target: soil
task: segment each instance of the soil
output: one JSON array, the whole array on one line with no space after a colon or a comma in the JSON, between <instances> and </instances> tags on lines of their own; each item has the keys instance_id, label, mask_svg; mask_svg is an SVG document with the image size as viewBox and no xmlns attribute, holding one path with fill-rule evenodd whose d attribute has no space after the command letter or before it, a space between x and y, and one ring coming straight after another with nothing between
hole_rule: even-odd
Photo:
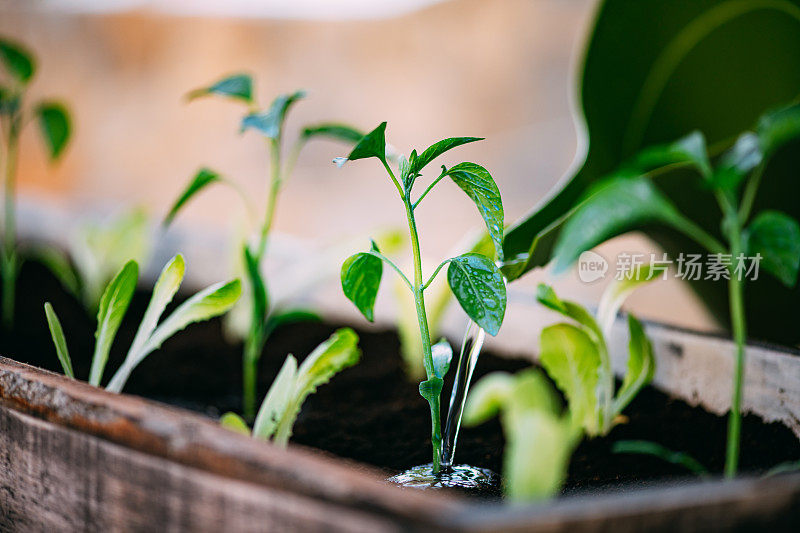
<instances>
[{"instance_id":1,"label":"soil","mask_svg":"<svg viewBox=\"0 0 800 533\"><path fill-rule=\"evenodd\" d=\"M262 356L258 389L264 394L288 352L301 359L338 327L349 325L359 332L363 354L360 364L345 370L307 399L294 430L293 442L333 455L374 465L392 475L410 467L430 461L429 441L430 421L426 402L418 395L417 384L406 380L399 355L399 342L395 331L362 330L357 325L329 323L292 324L275 332ZM614 454L609 448L618 440L638 439L655 441L671 449L687 452L716 474L723 469L727 420L646 387L626 410L627 423L616 427L608 437L584 441L573 456L564 493L630 489L658 482L688 480L687 471L652 457ZM225 340L220 319L194 325L168 341L133 372L125 391L217 417L227 410L239 411L241 345ZM88 373L93 345L94 320L40 264L27 262L22 269L18 291L15 333L0 332L0 354L23 362L60 372L42 307L46 298L52 303L64 328L76 375L84 380ZM779 463L800 460L800 443L788 428L778 423L768 424L749 414L743 418L741 468L742 472L760 473ZM462 429L456 454L457 462L502 471L503 434L498 420L477 427ZM108 380L123 357L150 297L147 291L136 294L117 337L106 372ZM495 370L514 372L530 365L528 361L484 353L477 365L476 378ZM442 398L449 398L450 382L446 382Z\"/></svg>"}]
</instances>

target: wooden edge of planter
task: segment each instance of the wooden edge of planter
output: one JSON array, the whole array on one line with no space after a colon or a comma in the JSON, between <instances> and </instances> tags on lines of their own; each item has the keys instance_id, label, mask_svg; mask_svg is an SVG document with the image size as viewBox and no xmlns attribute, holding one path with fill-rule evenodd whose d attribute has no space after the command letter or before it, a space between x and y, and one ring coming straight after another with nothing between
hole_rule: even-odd
<instances>
[{"instance_id":1,"label":"wooden edge of planter","mask_svg":"<svg viewBox=\"0 0 800 533\"><path fill-rule=\"evenodd\" d=\"M5 358L0 356L0 407L30 415L61 427L72 429L131 449L225 477L304 495L341 506L393 517L400 524L440 524L443 513L458 515L467 507L464 501L441 493L433 494L401 489L387 484L379 471L357 463L340 460L334 462L303 447L291 445L285 449L230 431L198 415L134 396L114 394L79 381Z\"/></svg>"}]
</instances>

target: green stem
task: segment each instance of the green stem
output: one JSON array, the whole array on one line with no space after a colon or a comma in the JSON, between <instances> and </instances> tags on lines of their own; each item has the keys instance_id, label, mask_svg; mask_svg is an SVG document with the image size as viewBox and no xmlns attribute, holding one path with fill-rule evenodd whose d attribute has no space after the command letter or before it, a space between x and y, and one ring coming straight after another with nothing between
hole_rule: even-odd
<instances>
[{"instance_id":1,"label":"green stem","mask_svg":"<svg viewBox=\"0 0 800 533\"><path fill-rule=\"evenodd\" d=\"M269 233L272 227L277 205L278 194L282 185L281 172L280 145L279 140L272 140L270 144L271 158L271 167L269 187L264 221L262 225L258 249L256 257L259 263L265 252Z\"/></svg>"},{"instance_id":2,"label":"green stem","mask_svg":"<svg viewBox=\"0 0 800 533\"><path fill-rule=\"evenodd\" d=\"M735 476L737 472L740 451L741 413L742 392L744 383L746 324L745 320L743 286L742 280L732 271L729 286L729 300L733 334L736 347L736 356L734 370L733 390L729 417L725 469L725 476L730 478ZM731 253L733 260L742 252L740 232L737 224L731 231Z\"/></svg>"},{"instance_id":3,"label":"green stem","mask_svg":"<svg viewBox=\"0 0 800 533\"><path fill-rule=\"evenodd\" d=\"M259 338L260 334L251 332L245 343L242 361L243 388L242 407L245 420L251 421L255 418L256 406L257 373L258 367L258 363L263 345Z\"/></svg>"},{"instance_id":4,"label":"green stem","mask_svg":"<svg viewBox=\"0 0 800 533\"><path fill-rule=\"evenodd\" d=\"M13 118L8 133L6 153L4 184L4 247L2 255L2 277L3 281L2 314L3 323L7 330L12 329L14 318L15 293L16 283L16 259L15 255L16 243L15 185L15 180L18 146L18 128L15 123L17 119Z\"/></svg>"},{"instance_id":5,"label":"green stem","mask_svg":"<svg viewBox=\"0 0 800 533\"><path fill-rule=\"evenodd\" d=\"M747 183L742 199L739 210L739 218L742 223L746 222L749 217L763 174L765 166L765 162L763 162L757 166Z\"/></svg>"}]
</instances>

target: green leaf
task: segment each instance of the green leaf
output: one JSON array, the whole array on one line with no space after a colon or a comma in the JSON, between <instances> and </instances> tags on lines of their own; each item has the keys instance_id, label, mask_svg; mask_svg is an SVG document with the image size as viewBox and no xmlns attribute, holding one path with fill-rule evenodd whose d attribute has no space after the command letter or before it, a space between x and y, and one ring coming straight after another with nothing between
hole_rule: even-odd
<instances>
[{"instance_id":1,"label":"green leaf","mask_svg":"<svg viewBox=\"0 0 800 533\"><path fill-rule=\"evenodd\" d=\"M345 160L353 161L366 158L375 157L386 163L386 150L385 131L387 123L383 122L378 126L364 136L353 149Z\"/></svg>"},{"instance_id":2,"label":"green leaf","mask_svg":"<svg viewBox=\"0 0 800 533\"><path fill-rule=\"evenodd\" d=\"M431 403L438 399L440 397L443 386L443 380L438 377L434 376L424 381L420 382L419 387L419 393L425 400Z\"/></svg>"},{"instance_id":3,"label":"green leaf","mask_svg":"<svg viewBox=\"0 0 800 533\"><path fill-rule=\"evenodd\" d=\"M465 162L455 165L445 172L475 203L486 225L496 249L498 260L503 261L503 252L502 247L504 223L504 211L499 190L492 177L486 169L474 163Z\"/></svg>"},{"instance_id":4,"label":"green leaf","mask_svg":"<svg viewBox=\"0 0 800 533\"><path fill-rule=\"evenodd\" d=\"M621 279L614 279L607 287L602 294L597 313L597 320L602 331L605 336L609 335L618 312L625 300L638 288L652 281L662 274L668 265L656 263L642 264Z\"/></svg>"},{"instance_id":5,"label":"green leaf","mask_svg":"<svg viewBox=\"0 0 800 533\"><path fill-rule=\"evenodd\" d=\"M224 96L249 103L253 102L252 92L253 84L251 76L247 74L235 74L223 78L214 83L209 86L194 90L187 94L186 98L190 101L203 96L214 94Z\"/></svg>"},{"instance_id":6,"label":"green leaf","mask_svg":"<svg viewBox=\"0 0 800 533\"><path fill-rule=\"evenodd\" d=\"M642 177L633 178L625 177L616 177L608 180L583 202L565 223L556 243L553 254L555 261L554 272L563 272L577 260L580 254L614 237L649 224L659 222L684 232L690 232L692 226L665 196L658 191L649 179Z\"/></svg>"},{"instance_id":7,"label":"green leaf","mask_svg":"<svg viewBox=\"0 0 800 533\"><path fill-rule=\"evenodd\" d=\"M220 419L220 425L225 428L238 433L249 436L251 433L250 429L245 421L238 414L231 412L225 412Z\"/></svg>"},{"instance_id":8,"label":"green leaf","mask_svg":"<svg viewBox=\"0 0 800 533\"><path fill-rule=\"evenodd\" d=\"M800 226L796 220L783 213L776 211L768 210L762 212L757 216L746 230L747 254L753 258L759 253L762 257L760 264L761 268L773 275L788 287L795 287L800 267Z\"/></svg>"},{"instance_id":9,"label":"green leaf","mask_svg":"<svg viewBox=\"0 0 800 533\"><path fill-rule=\"evenodd\" d=\"M241 129L242 133L248 129L254 129L258 131L266 137L270 139L276 140L280 138L282 134L284 119L290 107L297 101L305 97L305 91L296 91L295 93L289 94L284 94L277 97L266 111L251 113L244 117L242 121Z\"/></svg>"},{"instance_id":10,"label":"green leaf","mask_svg":"<svg viewBox=\"0 0 800 533\"><path fill-rule=\"evenodd\" d=\"M145 348L163 313L179 289L185 274L185 261L182 255L178 254L171 259L162 270L156 282L146 311L123 363L114 375L106 388L112 392L121 392L130 374L145 358L149 353Z\"/></svg>"},{"instance_id":11,"label":"green leaf","mask_svg":"<svg viewBox=\"0 0 800 533\"><path fill-rule=\"evenodd\" d=\"M253 429L253 437L266 440L273 436L292 398L297 379L297 362L294 356L289 354L270 388L257 414Z\"/></svg>"},{"instance_id":12,"label":"green leaf","mask_svg":"<svg viewBox=\"0 0 800 533\"><path fill-rule=\"evenodd\" d=\"M315 392L318 387L326 383L338 372L357 363L362 355L358 345L358 337L352 329L342 328L335 332L330 338L318 346L312 353L308 355L299 368L292 398L283 415L276 431L274 441L279 445L285 445L291 435L292 427L307 396Z\"/></svg>"},{"instance_id":13,"label":"green leaf","mask_svg":"<svg viewBox=\"0 0 800 533\"><path fill-rule=\"evenodd\" d=\"M107 362L110 349L118 329L130 303L136 287L138 276L138 264L134 261L129 261L112 280L107 286L101 298L97 318L96 343L90 371L89 383L95 386L99 386L102 379L104 369Z\"/></svg>"},{"instance_id":14,"label":"green leaf","mask_svg":"<svg viewBox=\"0 0 800 533\"><path fill-rule=\"evenodd\" d=\"M253 299L253 314L254 322L264 326L267 319L268 305L268 295L266 286L261 271L259 261L255 258L250 250L249 246L245 245L243 249L245 268L252 291Z\"/></svg>"},{"instance_id":15,"label":"green leaf","mask_svg":"<svg viewBox=\"0 0 800 533\"><path fill-rule=\"evenodd\" d=\"M319 314L310 310L298 309L282 311L271 313L265 325L265 335L268 335L277 329L283 326L296 323L309 322L321 322L322 318Z\"/></svg>"},{"instance_id":16,"label":"green leaf","mask_svg":"<svg viewBox=\"0 0 800 533\"><path fill-rule=\"evenodd\" d=\"M142 351L147 354L159 348L163 342L179 331L193 323L207 320L225 313L236 303L241 294L241 281L236 279L225 283L217 283L199 292L181 304L158 326L149 339Z\"/></svg>"},{"instance_id":17,"label":"green leaf","mask_svg":"<svg viewBox=\"0 0 800 533\"><path fill-rule=\"evenodd\" d=\"M342 266L341 273L341 283L344 294L371 323L374 319L374 306L382 275L383 265L380 259L368 253L357 253L346 260Z\"/></svg>"},{"instance_id":18,"label":"green leaf","mask_svg":"<svg viewBox=\"0 0 800 533\"><path fill-rule=\"evenodd\" d=\"M322 123L316 125L308 126L304 128L301 135L303 139L309 139L319 137L350 143L357 143L365 134L361 131L348 125L337 123Z\"/></svg>"},{"instance_id":19,"label":"green leaf","mask_svg":"<svg viewBox=\"0 0 800 533\"><path fill-rule=\"evenodd\" d=\"M71 361L62 327L58 318L54 311L49 301L44 304L45 313L52 339L56 349L57 356L64 372L69 378L75 378Z\"/></svg>"},{"instance_id":20,"label":"green leaf","mask_svg":"<svg viewBox=\"0 0 800 533\"><path fill-rule=\"evenodd\" d=\"M756 131L759 139L760 145L765 157L769 157L784 145L796 139L800 138L800 104L795 104L766 113L759 119Z\"/></svg>"},{"instance_id":21,"label":"green leaf","mask_svg":"<svg viewBox=\"0 0 800 533\"><path fill-rule=\"evenodd\" d=\"M710 179L712 171L709 159L704 135L700 131L695 131L676 141L669 143L646 148L637 154L626 166L632 168L638 173L645 173L655 169L674 164L692 164L705 179Z\"/></svg>"},{"instance_id":22,"label":"green leaf","mask_svg":"<svg viewBox=\"0 0 800 533\"><path fill-rule=\"evenodd\" d=\"M628 319L630 336L629 347L629 355L626 374L613 406L615 414L620 414L644 386L651 382L655 372L656 364L651 343L647 337L641 324L633 315L629 314Z\"/></svg>"},{"instance_id":23,"label":"green leaf","mask_svg":"<svg viewBox=\"0 0 800 533\"><path fill-rule=\"evenodd\" d=\"M479 254L467 253L450 260L447 273L448 284L465 313L479 326L492 336L497 335L502 324L506 308L506 291L505 282L495 263L485 256Z\"/></svg>"},{"instance_id":24,"label":"green leaf","mask_svg":"<svg viewBox=\"0 0 800 533\"><path fill-rule=\"evenodd\" d=\"M590 435L596 434L599 428L599 415L597 395L598 378L601 360L597 345L582 328L569 324L557 324L546 328L541 332L540 353L540 362L549 375L568 399L570 413L575 424L583 428Z\"/></svg>"},{"instance_id":25,"label":"green leaf","mask_svg":"<svg viewBox=\"0 0 800 533\"><path fill-rule=\"evenodd\" d=\"M204 167L197 172L188 185L183 191L171 208L164 220L164 225L169 226L179 211L193 196L212 183L220 182L221 178L218 173L211 169Z\"/></svg>"},{"instance_id":26,"label":"green leaf","mask_svg":"<svg viewBox=\"0 0 800 533\"><path fill-rule=\"evenodd\" d=\"M47 247L35 251L31 258L37 261L48 269L58 280L65 290L77 298L80 298L80 288L81 282L67 255L59 249Z\"/></svg>"},{"instance_id":27,"label":"green leaf","mask_svg":"<svg viewBox=\"0 0 800 533\"><path fill-rule=\"evenodd\" d=\"M612 453L623 454L637 454L653 456L675 465L683 467L697 475L707 475L708 471L700 462L690 455L684 452L675 452L655 442L639 440L626 440L622 441L617 441L612 447Z\"/></svg>"},{"instance_id":28,"label":"green leaf","mask_svg":"<svg viewBox=\"0 0 800 533\"><path fill-rule=\"evenodd\" d=\"M49 156L51 160L56 160L61 155L69 140L71 135L71 122L69 113L67 109L63 104L55 102L44 102L37 106L34 112L38 119L43 138L48 149Z\"/></svg>"},{"instance_id":29,"label":"green leaf","mask_svg":"<svg viewBox=\"0 0 800 533\"><path fill-rule=\"evenodd\" d=\"M588 311L582 306L576 303L559 299L552 287L540 282L537 288L537 299L540 303L553 310L579 323L593 339L596 342L604 345L604 339L602 331L598 324Z\"/></svg>"},{"instance_id":30,"label":"green leaf","mask_svg":"<svg viewBox=\"0 0 800 533\"><path fill-rule=\"evenodd\" d=\"M11 115L17 112L20 106L20 96L14 93L7 87L0 85L0 116L5 115Z\"/></svg>"},{"instance_id":31,"label":"green leaf","mask_svg":"<svg viewBox=\"0 0 800 533\"><path fill-rule=\"evenodd\" d=\"M466 426L473 426L481 424L497 415L509 401L514 391L514 377L506 372L491 372L474 384L467 398L463 414L463 421Z\"/></svg>"},{"instance_id":32,"label":"green leaf","mask_svg":"<svg viewBox=\"0 0 800 533\"><path fill-rule=\"evenodd\" d=\"M717 188L727 190L732 190L757 166L762 162L764 158L759 139L755 134L748 132L741 135L730 149L722 155L712 180L712 185Z\"/></svg>"},{"instance_id":33,"label":"green leaf","mask_svg":"<svg viewBox=\"0 0 800 533\"><path fill-rule=\"evenodd\" d=\"M416 174L420 172L430 163L436 158L449 150L462 145L473 142L483 140L483 138L471 137L457 137L455 138L448 138L437 142L427 148L418 156L413 158L413 162L410 169L410 174Z\"/></svg>"},{"instance_id":34,"label":"green leaf","mask_svg":"<svg viewBox=\"0 0 800 533\"><path fill-rule=\"evenodd\" d=\"M435 376L443 379L449 370L453 353L451 346L446 339L442 339L432 346L432 355L434 371Z\"/></svg>"},{"instance_id":35,"label":"green leaf","mask_svg":"<svg viewBox=\"0 0 800 533\"><path fill-rule=\"evenodd\" d=\"M21 84L27 84L32 77L35 71L35 63L31 54L22 46L4 39L0 39L0 59L8 73Z\"/></svg>"}]
</instances>

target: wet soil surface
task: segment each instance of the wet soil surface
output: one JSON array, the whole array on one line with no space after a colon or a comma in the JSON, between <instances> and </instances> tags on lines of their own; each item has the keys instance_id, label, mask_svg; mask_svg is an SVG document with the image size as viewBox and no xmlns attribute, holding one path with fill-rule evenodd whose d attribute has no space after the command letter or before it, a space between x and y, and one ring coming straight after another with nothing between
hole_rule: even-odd
<instances>
[{"instance_id":1,"label":"wet soil surface","mask_svg":"<svg viewBox=\"0 0 800 533\"><path fill-rule=\"evenodd\" d=\"M363 354L361 363L342 372L307 399L294 430L293 442L333 455L371 464L392 475L413 466L430 462L428 404L418 395L417 384L406 379L399 354L399 342L395 331L358 330ZM652 457L615 454L609 449L617 440L638 439L655 441L671 449L687 452L716 474L723 469L727 420L647 387L626 410L627 423L616 427L607 437L582 442L572 459L565 493L629 489L664 481L674 482L690 478L685 470ZM225 340L220 319L191 326L167 342L134 371L125 391L217 417L227 410L239 411L241 345ZM85 379L89 371L95 321L72 296L66 293L49 273L36 263L26 263L20 276L15 333L0 332L0 355L55 371L60 371L42 307L45 300L51 301L63 325L77 377ZM800 444L791 431L781 424L766 424L754 415L743 419L741 469L746 472L762 472L779 463L800 458ZM264 394L288 352L301 359L343 323L307 323L283 327L273 335L261 359L259 391ZM462 428L456 456L457 462L501 471L504 440L500 423L495 419L476 428ZM117 367L131 341L149 299L149 293L138 291L117 337L106 372L106 381ZM496 370L514 372L531 365L527 361L484 353L478 363L475 378ZM450 382L446 382L442 398L449 398Z\"/></svg>"}]
</instances>

